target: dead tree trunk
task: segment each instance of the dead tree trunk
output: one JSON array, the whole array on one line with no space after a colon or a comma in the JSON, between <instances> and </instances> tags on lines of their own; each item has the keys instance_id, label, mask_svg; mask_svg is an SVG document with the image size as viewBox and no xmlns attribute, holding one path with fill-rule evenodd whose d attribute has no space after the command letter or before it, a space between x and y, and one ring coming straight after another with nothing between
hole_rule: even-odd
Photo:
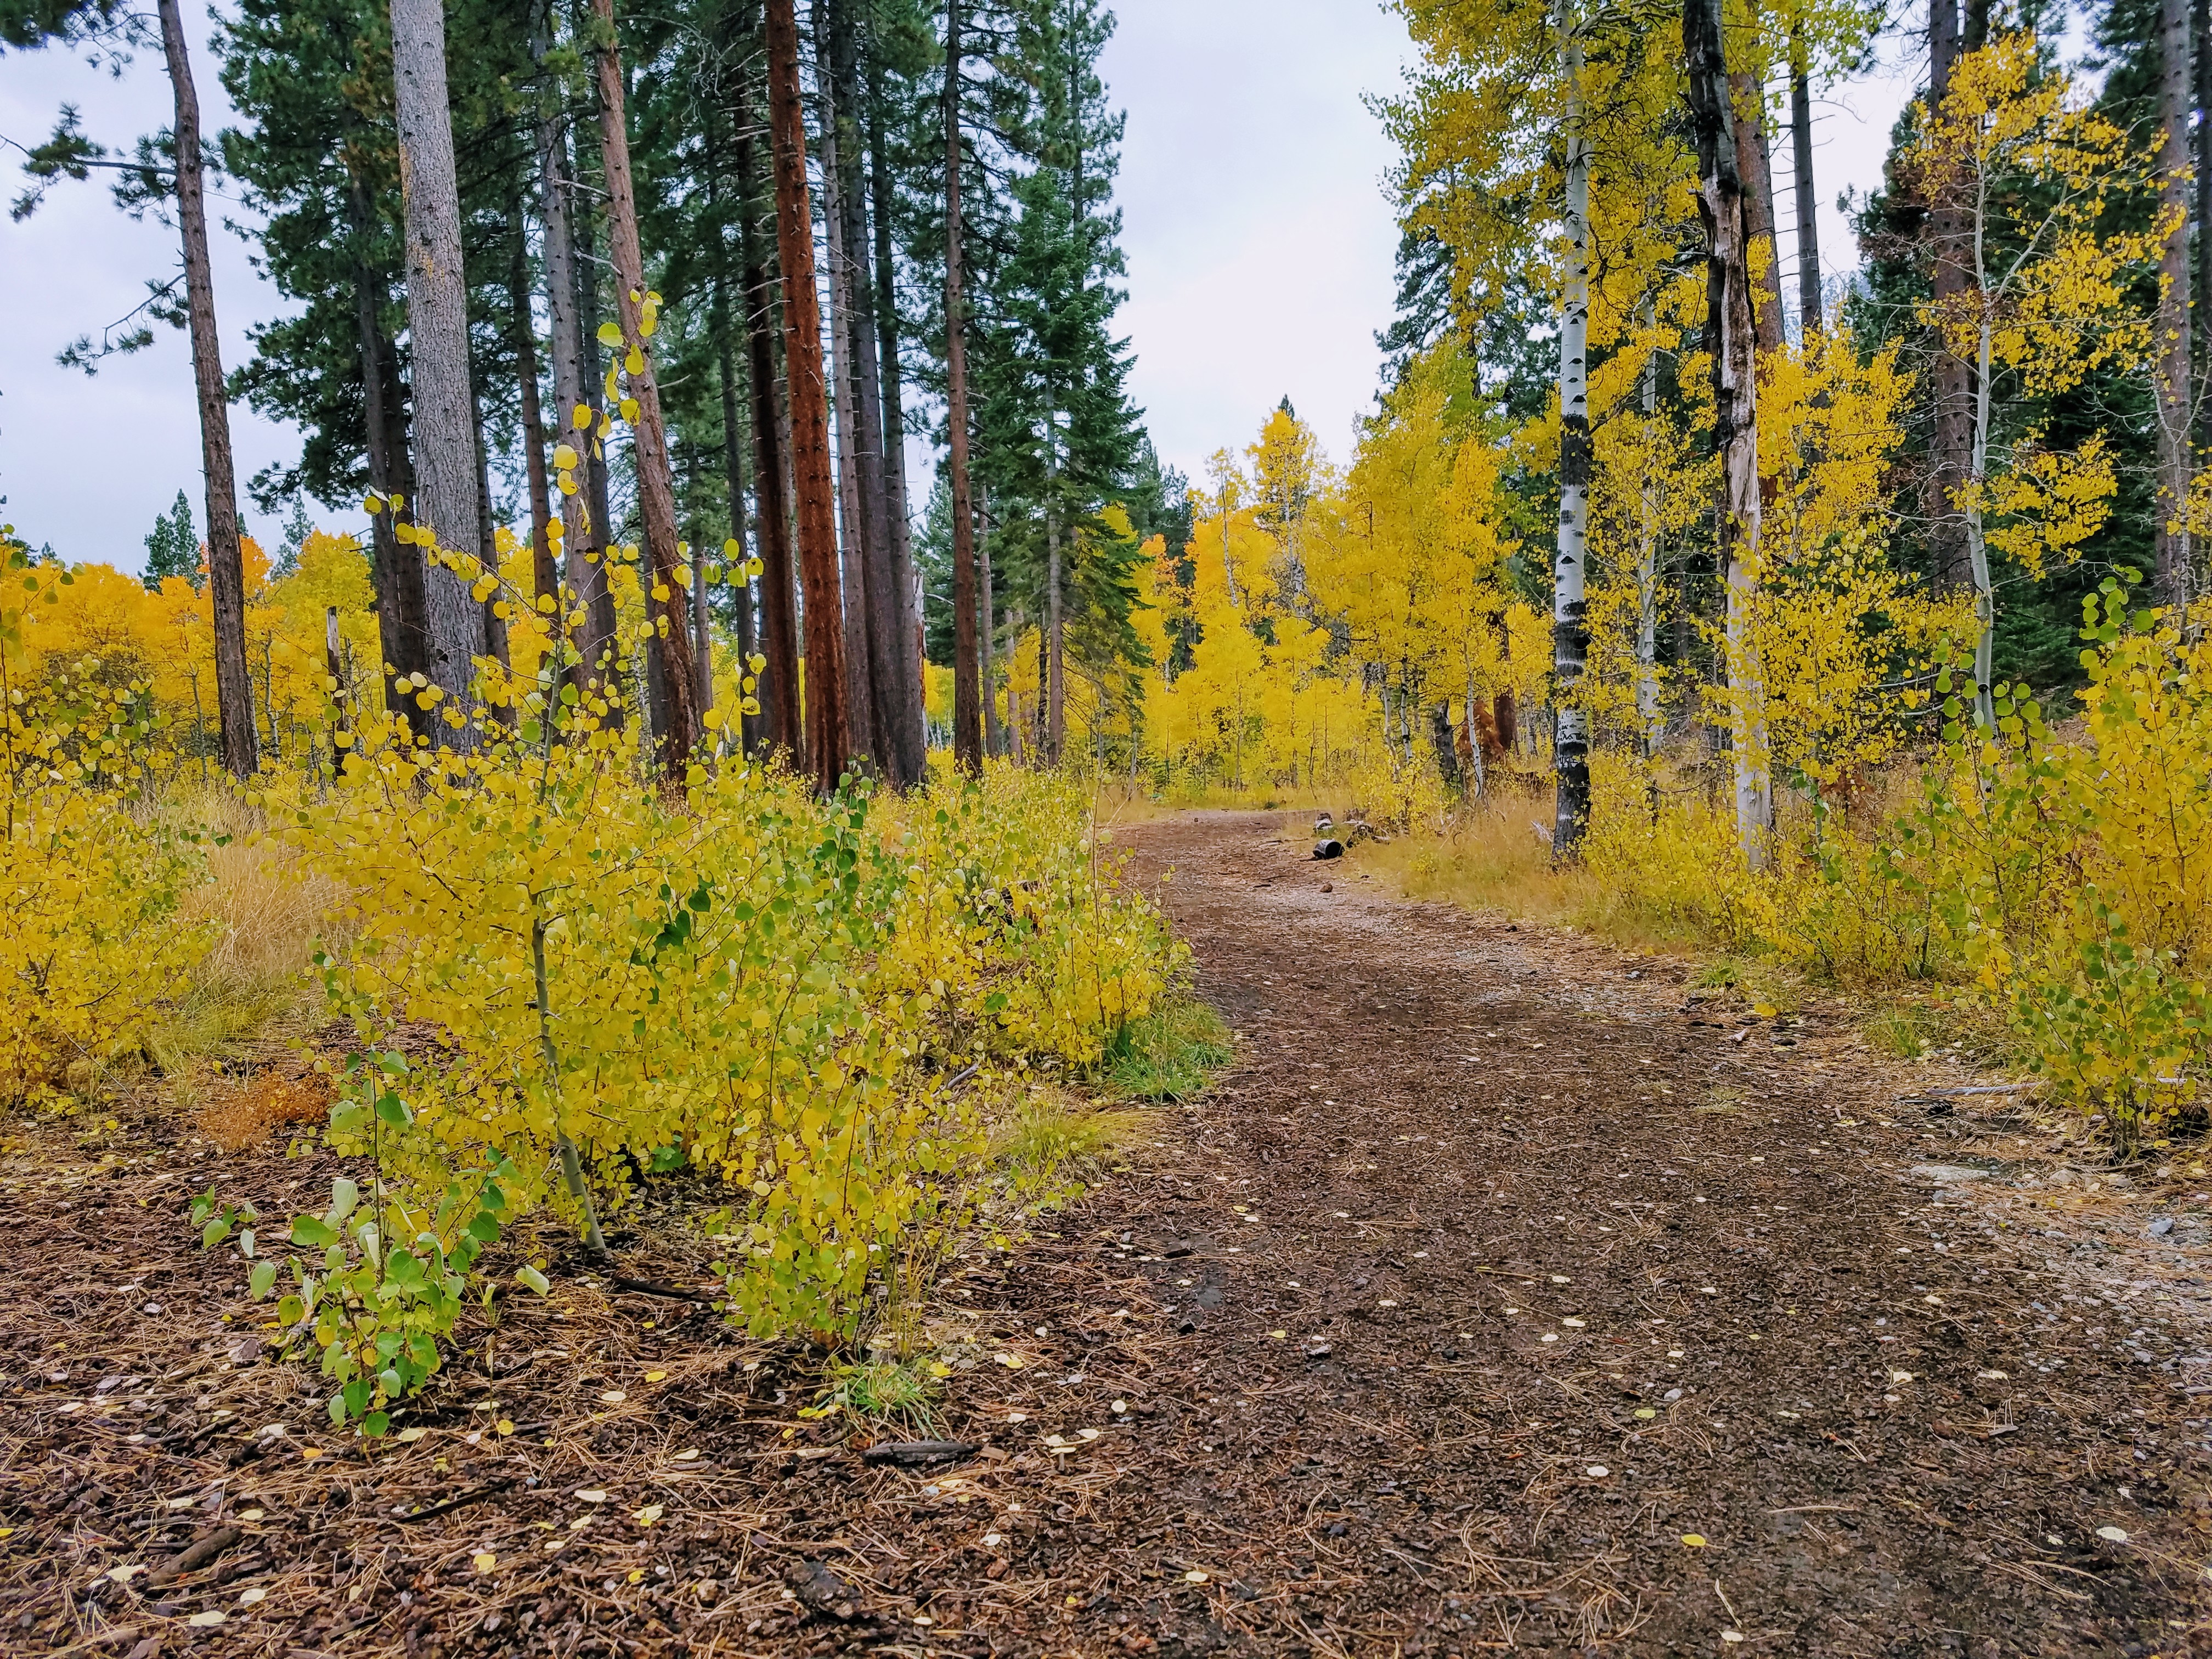
<instances>
[{"instance_id":1,"label":"dead tree trunk","mask_svg":"<svg viewBox=\"0 0 2212 1659\"><path fill-rule=\"evenodd\" d=\"M1785 340L1778 243L1773 204L1771 154L1766 132L1764 88L1750 73L1739 70L1729 76L1735 117L1734 139L1741 190L1745 256L1753 287L1757 348L1762 354L1781 349Z\"/></svg>"},{"instance_id":2,"label":"dead tree trunk","mask_svg":"<svg viewBox=\"0 0 2212 1659\"><path fill-rule=\"evenodd\" d=\"M228 410L215 313L205 216L199 112L178 0L160 0L159 13L174 107L175 185L185 276L187 313L201 429L208 532L207 549L221 751L224 767L239 779L256 771L258 760L251 678L246 653L244 574Z\"/></svg>"}]
</instances>

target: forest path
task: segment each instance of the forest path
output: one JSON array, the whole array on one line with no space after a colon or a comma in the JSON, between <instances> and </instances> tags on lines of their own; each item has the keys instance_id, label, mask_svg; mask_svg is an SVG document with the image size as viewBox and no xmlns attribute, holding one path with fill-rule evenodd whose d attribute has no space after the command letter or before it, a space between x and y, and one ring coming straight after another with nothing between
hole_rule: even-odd
<instances>
[{"instance_id":1,"label":"forest path","mask_svg":"<svg viewBox=\"0 0 2212 1659\"><path fill-rule=\"evenodd\" d=\"M1239 1063L1187 1112L1177 1168L1086 1205L1088 1226L1119 1223L1192 1366L1179 1448L1148 1445L1154 1536L1176 1547L1151 1588L1119 1551L1091 1606L1134 1649L1332 1651L2139 1655L2206 1650L2204 1457L2175 1357L2140 1312L2075 1298L2067 1268L1945 1181L1942 1129L1834 1018L1762 1020L1686 1001L1681 966L1632 957L1580 938L1380 897L1344 865L1313 862L1304 815L1193 814L1115 832L1195 951L1198 988L1239 1033Z\"/></svg>"}]
</instances>

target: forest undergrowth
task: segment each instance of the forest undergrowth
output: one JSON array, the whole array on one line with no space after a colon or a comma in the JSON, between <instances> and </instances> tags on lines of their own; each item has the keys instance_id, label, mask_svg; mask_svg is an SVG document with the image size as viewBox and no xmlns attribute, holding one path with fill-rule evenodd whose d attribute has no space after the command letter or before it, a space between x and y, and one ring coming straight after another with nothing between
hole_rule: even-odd
<instances>
[{"instance_id":1,"label":"forest undergrowth","mask_svg":"<svg viewBox=\"0 0 2212 1659\"><path fill-rule=\"evenodd\" d=\"M854 781L827 800L777 767L733 763L674 791L636 767L633 744L585 722L559 744L487 726L470 753L416 749L400 722L354 732L337 770L268 771L240 792L162 776L123 698L61 705L52 689L12 736L49 763L9 768L0 1091L22 1134L64 1123L96 1158L128 1097L233 1146L289 1132L295 1157L325 1140L343 1170L304 1214L266 1216L210 1188L178 1212L179 1237L234 1256L275 1344L321 1368L332 1423L376 1437L441 1366L457 1324L548 1286L548 1272L597 1260L653 1182L678 1182L689 1232L713 1248L725 1317L755 1338L795 1340L829 1364L833 1396L864 1422L913 1417L866 1380L878 1361L930 1387L908 1316L963 1240L1015 1236L1037 1211L1064 1202L1143 1128L1141 1101L1189 1092L1227 1053L1220 1025L1183 995L1184 951L1092 842L1087 797L1070 781L1000 766L900 796Z\"/></svg>"}]
</instances>

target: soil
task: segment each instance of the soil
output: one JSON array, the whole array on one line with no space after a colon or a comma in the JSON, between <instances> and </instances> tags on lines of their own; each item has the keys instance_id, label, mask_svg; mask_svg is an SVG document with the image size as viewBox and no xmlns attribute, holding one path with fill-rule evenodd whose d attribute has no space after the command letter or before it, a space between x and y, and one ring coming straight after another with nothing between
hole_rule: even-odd
<instances>
[{"instance_id":1,"label":"soil","mask_svg":"<svg viewBox=\"0 0 2212 1659\"><path fill-rule=\"evenodd\" d=\"M1870 1056L1838 1006L1768 1014L1690 987L1684 966L1449 909L1391 902L1349 862L1315 863L1300 819L1194 813L1122 836L1195 949L1198 988L1238 1032L1239 1060L1206 1095L1160 1114L1151 1146L1006 1251L980 1242L947 1272L930 1322L952 1369L939 1431L975 1449L923 1468L872 1465L833 1423L798 1415L816 1394L797 1354L744 1340L685 1294L709 1283L660 1188L608 1268L571 1262L547 1300L512 1299L495 1330L471 1328L433 1391L370 1451L319 1419L318 1378L269 1363L234 1256L198 1249L179 1212L210 1186L276 1214L326 1188L334 1161L276 1139L224 1152L149 1103L100 1158L52 1128L18 1138L1 1176L15 1294L0 1323L0 1649L115 1654L1109 1654L2165 1655L2209 1652L2206 1207L2168 1164L2085 1170L2081 1152L1953 1068Z\"/></svg>"}]
</instances>

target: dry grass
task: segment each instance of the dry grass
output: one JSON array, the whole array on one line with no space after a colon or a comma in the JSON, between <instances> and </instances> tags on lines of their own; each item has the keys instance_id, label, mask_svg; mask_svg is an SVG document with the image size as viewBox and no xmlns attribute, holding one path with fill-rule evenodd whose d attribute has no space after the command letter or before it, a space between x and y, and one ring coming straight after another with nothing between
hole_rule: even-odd
<instances>
[{"instance_id":1,"label":"dry grass","mask_svg":"<svg viewBox=\"0 0 2212 1659\"><path fill-rule=\"evenodd\" d=\"M213 941L181 988L171 1016L149 1045L163 1071L176 1073L200 1057L228 1054L258 1038L298 1035L319 1011L319 989L311 975L317 940L327 940L343 891L333 882L302 872L287 849L234 834L209 849L207 882L186 897L185 910L193 920L212 924ZM210 802L211 828L222 834L238 807ZM280 1114L270 1121L294 1121Z\"/></svg>"}]
</instances>

